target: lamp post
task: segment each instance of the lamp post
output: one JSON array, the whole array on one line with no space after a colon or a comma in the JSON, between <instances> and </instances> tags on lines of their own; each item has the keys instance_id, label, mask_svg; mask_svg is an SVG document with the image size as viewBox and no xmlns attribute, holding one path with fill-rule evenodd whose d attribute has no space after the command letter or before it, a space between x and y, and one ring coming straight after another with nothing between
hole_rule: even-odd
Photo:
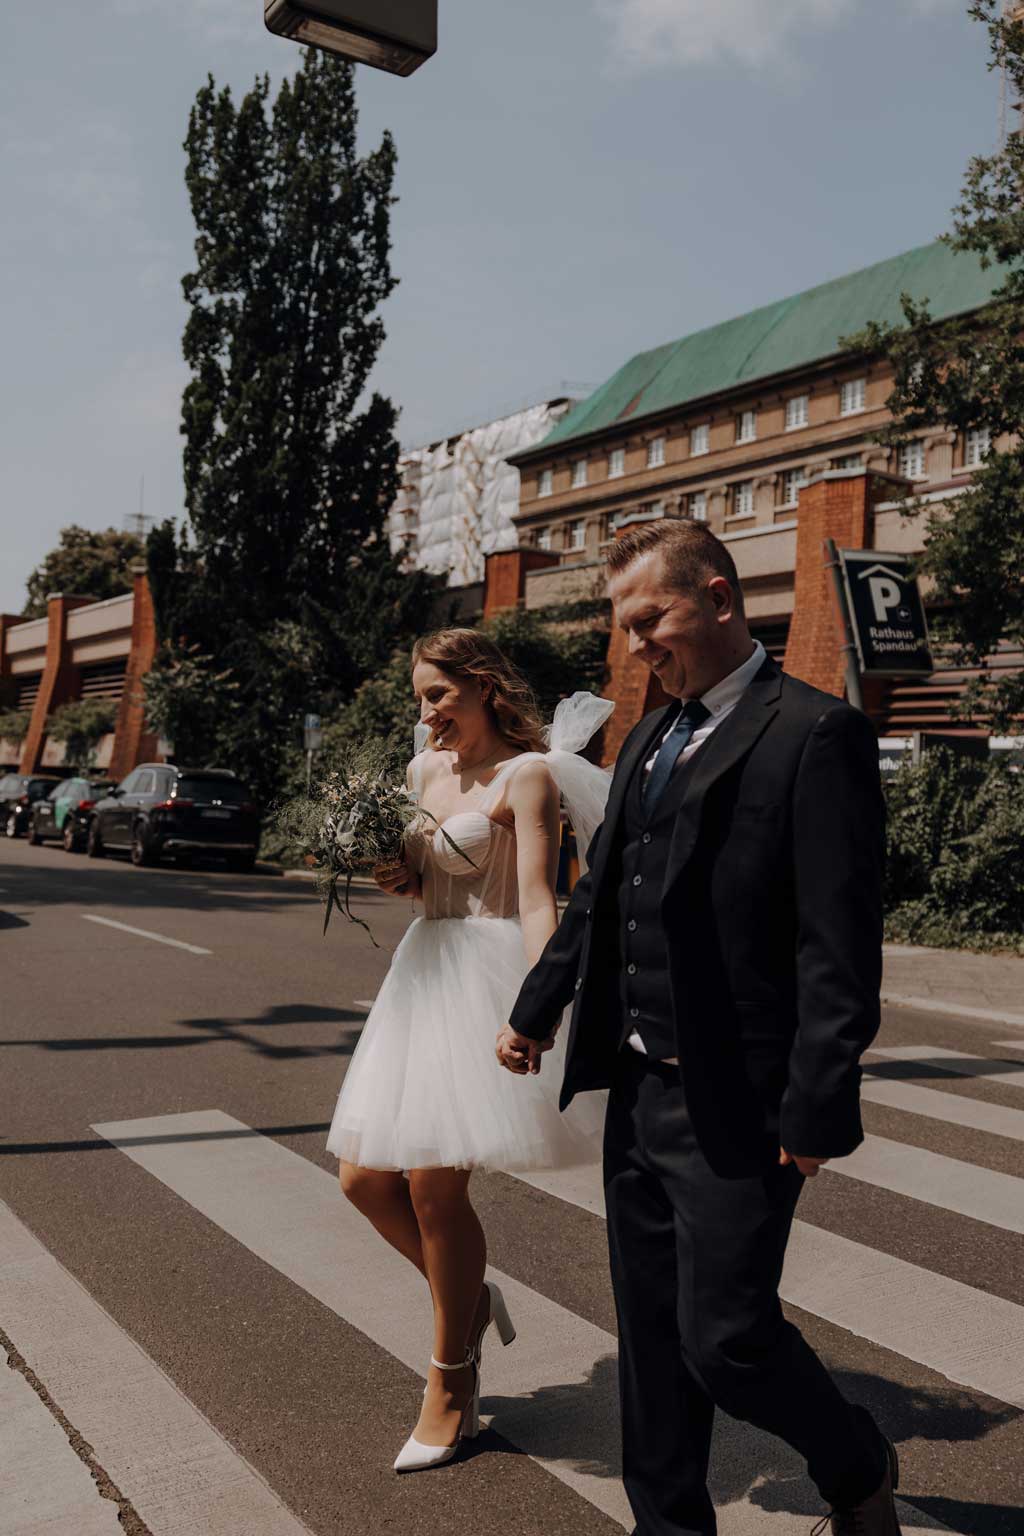
<instances>
[{"instance_id":1,"label":"lamp post","mask_svg":"<svg viewBox=\"0 0 1024 1536\"><path fill-rule=\"evenodd\" d=\"M353 61L365 63L401 76L409 75L437 50L437 0L310 0L265 0L265 24L269 30L294 42L318 47Z\"/></svg>"}]
</instances>

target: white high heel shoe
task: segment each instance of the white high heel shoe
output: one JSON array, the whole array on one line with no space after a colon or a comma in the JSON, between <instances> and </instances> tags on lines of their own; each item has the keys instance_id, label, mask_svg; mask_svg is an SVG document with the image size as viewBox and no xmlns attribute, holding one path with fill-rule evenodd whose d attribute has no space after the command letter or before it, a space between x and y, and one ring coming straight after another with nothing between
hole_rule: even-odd
<instances>
[{"instance_id":1,"label":"white high heel shoe","mask_svg":"<svg viewBox=\"0 0 1024 1536\"><path fill-rule=\"evenodd\" d=\"M446 1364L431 1356L431 1365L442 1371L457 1371L472 1366L474 1374L474 1387L473 1394L464 1411L455 1443L449 1446L427 1446L410 1436L394 1462L394 1470L400 1473L426 1469L444 1464L454 1457L463 1439L475 1438L479 1434L480 1377L476 1358L472 1350L467 1350L465 1358L456 1364Z\"/></svg>"},{"instance_id":2,"label":"white high heel shoe","mask_svg":"<svg viewBox=\"0 0 1024 1536\"><path fill-rule=\"evenodd\" d=\"M489 1310L487 1318L477 1335L475 1342L469 1346L479 1371L484 1336L492 1324L496 1327L501 1343L506 1347L514 1341L517 1335L502 1292L496 1283L486 1280L483 1284L489 1299Z\"/></svg>"}]
</instances>

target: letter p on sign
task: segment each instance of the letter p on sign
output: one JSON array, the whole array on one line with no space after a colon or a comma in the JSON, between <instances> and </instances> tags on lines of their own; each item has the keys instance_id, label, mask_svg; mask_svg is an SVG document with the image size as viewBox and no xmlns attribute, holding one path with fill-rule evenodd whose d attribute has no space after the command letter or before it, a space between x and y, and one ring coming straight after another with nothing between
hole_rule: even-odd
<instances>
[{"instance_id":1,"label":"letter p on sign","mask_svg":"<svg viewBox=\"0 0 1024 1536\"><path fill-rule=\"evenodd\" d=\"M877 623L883 624L887 622L891 610L899 606L901 602L901 592L898 583L890 577L882 575L874 575L869 578L869 586L874 615Z\"/></svg>"}]
</instances>

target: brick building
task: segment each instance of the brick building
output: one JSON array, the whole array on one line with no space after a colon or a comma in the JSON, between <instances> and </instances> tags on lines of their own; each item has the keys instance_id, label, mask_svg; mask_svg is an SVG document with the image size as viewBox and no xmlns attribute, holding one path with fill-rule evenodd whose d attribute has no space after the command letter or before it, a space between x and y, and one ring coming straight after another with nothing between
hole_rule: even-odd
<instances>
[{"instance_id":1,"label":"brick building","mask_svg":"<svg viewBox=\"0 0 1024 1536\"><path fill-rule=\"evenodd\" d=\"M928 429L898 455L878 443L879 432L890 420L891 369L880 358L851 356L840 343L871 320L899 323L901 293L928 300L935 320L980 312L1002 280L1000 272L936 242L635 356L564 417L544 441L512 457L522 476L518 523L523 561L522 596L528 607L590 594L600 579L603 547L636 518L685 515L706 521L729 545L744 585L752 628L793 673L840 694L843 685L832 599L822 562L821 539L831 535L841 546L912 552L922 547L922 520L908 522L895 498L907 484L930 501L954 501L990 448L985 433ZM949 705L963 685L963 675L940 669L931 679L873 685L865 701L882 734L950 726ZM619 710L619 727L633 724L638 706ZM612 640L613 688L640 686L614 681L616 646ZM1022 658L1004 654L999 664L1020 666ZM527 555L544 567L526 572Z\"/></svg>"}]
</instances>

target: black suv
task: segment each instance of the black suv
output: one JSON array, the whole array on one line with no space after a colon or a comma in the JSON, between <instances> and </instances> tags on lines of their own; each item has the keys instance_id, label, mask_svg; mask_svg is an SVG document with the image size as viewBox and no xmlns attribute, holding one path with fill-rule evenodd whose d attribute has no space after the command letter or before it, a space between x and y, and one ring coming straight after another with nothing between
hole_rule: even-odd
<instances>
[{"instance_id":1,"label":"black suv","mask_svg":"<svg viewBox=\"0 0 1024 1536\"><path fill-rule=\"evenodd\" d=\"M21 837L27 830L35 803L48 795L61 780L59 775L25 775L11 773L0 778L0 825L8 838Z\"/></svg>"},{"instance_id":2,"label":"black suv","mask_svg":"<svg viewBox=\"0 0 1024 1536\"><path fill-rule=\"evenodd\" d=\"M141 764L94 806L90 816L86 846L89 857L102 857L107 850L128 849L134 865L156 864L164 854L173 854L179 862L188 863L196 852L224 854L231 869L249 872L255 863L260 837L260 815L247 787L230 771L215 769L187 769L168 764Z\"/></svg>"}]
</instances>

